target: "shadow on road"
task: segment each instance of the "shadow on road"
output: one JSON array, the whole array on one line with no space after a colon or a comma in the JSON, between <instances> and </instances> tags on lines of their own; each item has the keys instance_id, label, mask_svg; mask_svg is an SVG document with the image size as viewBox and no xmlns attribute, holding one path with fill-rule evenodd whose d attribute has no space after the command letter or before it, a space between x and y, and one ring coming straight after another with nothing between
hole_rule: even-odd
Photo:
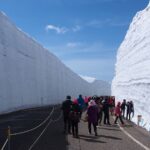
<instances>
[{"instance_id":1,"label":"shadow on road","mask_svg":"<svg viewBox=\"0 0 150 150\"><path fill-rule=\"evenodd\" d=\"M107 143L105 141L101 141L99 138L99 136L92 136L80 135L80 139L90 142L101 143Z\"/></svg>"},{"instance_id":2,"label":"shadow on road","mask_svg":"<svg viewBox=\"0 0 150 150\"><path fill-rule=\"evenodd\" d=\"M106 130L115 131L122 131L119 129L111 128L99 127L100 131L102 129Z\"/></svg>"},{"instance_id":3,"label":"shadow on road","mask_svg":"<svg viewBox=\"0 0 150 150\"><path fill-rule=\"evenodd\" d=\"M119 138L112 136L101 135L98 137L108 138L109 139L118 140L122 140L122 138Z\"/></svg>"}]
</instances>

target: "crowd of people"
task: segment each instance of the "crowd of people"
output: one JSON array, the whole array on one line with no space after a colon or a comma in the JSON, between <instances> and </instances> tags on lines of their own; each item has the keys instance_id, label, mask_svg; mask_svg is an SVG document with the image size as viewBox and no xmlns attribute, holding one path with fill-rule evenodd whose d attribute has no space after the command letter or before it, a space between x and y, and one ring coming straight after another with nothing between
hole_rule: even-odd
<instances>
[{"instance_id":1,"label":"crowd of people","mask_svg":"<svg viewBox=\"0 0 150 150\"><path fill-rule=\"evenodd\" d=\"M74 99L72 100L71 96L67 95L66 99L62 104L62 108L64 120L64 133L66 133L71 134L72 132L73 137L77 138L79 137L78 130L78 125L80 121L81 120L82 120L88 123L88 128L89 134L92 134L92 125L93 127L95 136L97 136L97 126L99 126L102 124L102 120L104 125L111 125L110 120L110 115L114 115L115 117L113 124L117 124L118 119L120 119L121 124L124 125L124 121L123 119L131 120L131 114L135 115L134 114L134 106L132 101L128 101L128 102L124 99L122 103L121 102L117 102L117 104L115 104L115 97L113 96L102 96L84 97L81 95L76 99ZM83 112L85 112L83 117L82 114Z\"/></svg>"}]
</instances>

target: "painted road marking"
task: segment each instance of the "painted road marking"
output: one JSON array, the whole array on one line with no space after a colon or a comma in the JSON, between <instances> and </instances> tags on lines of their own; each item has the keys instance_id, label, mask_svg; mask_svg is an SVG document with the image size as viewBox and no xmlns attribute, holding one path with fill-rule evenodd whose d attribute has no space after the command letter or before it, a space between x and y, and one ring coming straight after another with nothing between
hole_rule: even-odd
<instances>
[{"instance_id":1,"label":"painted road marking","mask_svg":"<svg viewBox=\"0 0 150 150\"><path fill-rule=\"evenodd\" d=\"M119 125L119 128L131 139L139 145L146 150L150 150L150 148L146 146L136 139L130 134L126 131Z\"/></svg>"},{"instance_id":2,"label":"painted road marking","mask_svg":"<svg viewBox=\"0 0 150 150\"><path fill-rule=\"evenodd\" d=\"M150 148L146 146L136 139L123 128L118 124L119 128L121 129L124 134L125 134L136 143L146 150L150 150ZM113 119L115 119L114 116Z\"/></svg>"}]
</instances>

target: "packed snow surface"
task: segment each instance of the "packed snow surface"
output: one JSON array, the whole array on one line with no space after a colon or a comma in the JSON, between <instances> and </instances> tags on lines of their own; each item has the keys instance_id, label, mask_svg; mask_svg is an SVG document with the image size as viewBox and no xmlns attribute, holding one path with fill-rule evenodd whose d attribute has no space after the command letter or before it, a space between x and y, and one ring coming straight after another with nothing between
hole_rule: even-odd
<instances>
[{"instance_id":1,"label":"packed snow surface","mask_svg":"<svg viewBox=\"0 0 150 150\"><path fill-rule=\"evenodd\" d=\"M65 99L66 95L70 95L74 98L81 94L84 96L96 95L101 95L105 94L110 95L110 86L108 83L98 82L95 87L95 83L89 83L84 80L79 76L67 67L54 55L44 48L34 40L11 23L8 18L5 14L0 12L0 104L0 113L5 112L12 111L18 109L30 107L42 106L43 105L60 103Z\"/></svg>"},{"instance_id":2,"label":"packed snow surface","mask_svg":"<svg viewBox=\"0 0 150 150\"><path fill-rule=\"evenodd\" d=\"M133 121L137 122L137 115L142 115L142 121L140 122L141 126L145 127L146 128L150 131L150 3L144 10L137 13L133 19L132 23L131 23L127 33L124 40L121 45L118 51L117 55L116 70L116 74L112 82L112 95L116 96L117 100L121 100L125 98L128 101L132 100L134 102L135 112L135 116L133 119Z\"/></svg>"}]
</instances>

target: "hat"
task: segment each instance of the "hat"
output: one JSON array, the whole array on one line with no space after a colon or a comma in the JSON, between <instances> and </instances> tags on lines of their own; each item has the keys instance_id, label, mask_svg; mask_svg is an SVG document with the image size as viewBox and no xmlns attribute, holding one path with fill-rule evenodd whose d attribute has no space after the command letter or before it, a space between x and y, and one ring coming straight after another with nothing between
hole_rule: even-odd
<instances>
[{"instance_id":1,"label":"hat","mask_svg":"<svg viewBox=\"0 0 150 150\"><path fill-rule=\"evenodd\" d=\"M66 99L69 100L71 99L71 96L67 95L69 96L66 96Z\"/></svg>"},{"instance_id":2,"label":"hat","mask_svg":"<svg viewBox=\"0 0 150 150\"><path fill-rule=\"evenodd\" d=\"M96 105L95 101L94 100L90 100L88 104L90 105L88 106L92 106Z\"/></svg>"}]
</instances>

